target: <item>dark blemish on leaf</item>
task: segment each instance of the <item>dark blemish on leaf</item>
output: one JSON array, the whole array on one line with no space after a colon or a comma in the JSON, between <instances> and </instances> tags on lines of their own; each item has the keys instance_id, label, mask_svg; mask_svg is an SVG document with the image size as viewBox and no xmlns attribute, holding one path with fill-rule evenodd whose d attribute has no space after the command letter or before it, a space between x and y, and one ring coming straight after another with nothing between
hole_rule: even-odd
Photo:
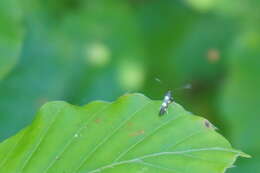
<instances>
[{"instance_id":1,"label":"dark blemish on leaf","mask_svg":"<svg viewBox=\"0 0 260 173\"><path fill-rule=\"evenodd\" d=\"M211 123L207 120L206 121L205 119L204 124L207 128L210 128L211 127Z\"/></svg>"},{"instance_id":2,"label":"dark blemish on leaf","mask_svg":"<svg viewBox=\"0 0 260 173\"><path fill-rule=\"evenodd\" d=\"M138 131L131 133L128 135L132 137L133 136L138 136L144 134L146 132L143 130L138 130Z\"/></svg>"},{"instance_id":3,"label":"dark blemish on leaf","mask_svg":"<svg viewBox=\"0 0 260 173\"><path fill-rule=\"evenodd\" d=\"M204 120L204 123L205 127L210 128L214 130L217 130L217 128L211 123L207 120Z\"/></svg>"}]
</instances>

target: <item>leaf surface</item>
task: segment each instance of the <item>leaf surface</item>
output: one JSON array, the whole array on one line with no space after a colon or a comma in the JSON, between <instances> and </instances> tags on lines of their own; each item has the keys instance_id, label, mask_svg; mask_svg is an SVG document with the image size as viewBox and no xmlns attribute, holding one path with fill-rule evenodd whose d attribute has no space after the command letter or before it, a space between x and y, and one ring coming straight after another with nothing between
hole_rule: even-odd
<instances>
[{"instance_id":1,"label":"leaf surface","mask_svg":"<svg viewBox=\"0 0 260 173\"><path fill-rule=\"evenodd\" d=\"M87 173L102 172L107 173L114 172L141 173L145 172L202 173L222 173L233 164L237 156L250 157L239 151L233 149L227 140L216 132L214 126L205 119L191 114L176 103L170 105L168 114L161 117L157 116L162 101L154 101L140 94L128 94L111 103L105 102L94 102L82 107L74 106L64 102L51 102L46 104L41 108L32 124L21 131L16 135L4 141L0 146L0 172L10 173L23 172L33 173L37 172L46 173L65 173Z\"/></svg>"}]
</instances>

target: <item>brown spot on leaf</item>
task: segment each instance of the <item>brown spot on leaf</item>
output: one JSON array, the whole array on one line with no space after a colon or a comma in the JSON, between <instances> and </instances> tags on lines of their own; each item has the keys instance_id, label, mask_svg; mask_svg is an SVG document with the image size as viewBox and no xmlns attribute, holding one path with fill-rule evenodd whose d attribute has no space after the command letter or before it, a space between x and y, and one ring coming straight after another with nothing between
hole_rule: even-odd
<instances>
[{"instance_id":1,"label":"brown spot on leaf","mask_svg":"<svg viewBox=\"0 0 260 173\"><path fill-rule=\"evenodd\" d=\"M97 118L96 120L95 118L95 123L99 124L101 121L101 119Z\"/></svg>"},{"instance_id":2,"label":"brown spot on leaf","mask_svg":"<svg viewBox=\"0 0 260 173\"><path fill-rule=\"evenodd\" d=\"M128 128L129 127L132 127L134 125L132 124L134 123L131 122L127 123Z\"/></svg>"},{"instance_id":3,"label":"brown spot on leaf","mask_svg":"<svg viewBox=\"0 0 260 173\"><path fill-rule=\"evenodd\" d=\"M144 134L146 132L143 130L140 130L136 131L132 133L131 133L128 135L132 137L133 136L138 136Z\"/></svg>"}]
</instances>

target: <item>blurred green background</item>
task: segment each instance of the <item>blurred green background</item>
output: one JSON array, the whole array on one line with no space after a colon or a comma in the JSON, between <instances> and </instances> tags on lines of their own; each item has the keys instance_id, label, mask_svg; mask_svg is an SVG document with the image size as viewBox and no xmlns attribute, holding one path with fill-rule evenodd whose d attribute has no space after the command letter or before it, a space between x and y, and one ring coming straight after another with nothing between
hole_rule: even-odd
<instances>
[{"instance_id":1,"label":"blurred green background","mask_svg":"<svg viewBox=\"0 0 260 173\"><path fill-rule=\"evenodd\" d=\"M237 162L238 167L229 169L228 173L260 172L260 79L260 1L256 0L247 1L243 0L165 0L161 1L151 0L58 0L54 1L50 0L1 0L0 5L0 141L14 134L31 122L37 110L46 102L56 100L64 100L77 105L83 105L96 99L112 101L121 95L128 92L141 92L153 99L161 99L168 88L177 88L188 83L193 85L192 90L175 90L174 97L176 101L195 114L206 117L219 128L219 132L229 139L234 147L242 150L251 155L253 159L242 159ZM156 82L155 78L161 79L163 84Z\"/></svg>"}]
</instances>

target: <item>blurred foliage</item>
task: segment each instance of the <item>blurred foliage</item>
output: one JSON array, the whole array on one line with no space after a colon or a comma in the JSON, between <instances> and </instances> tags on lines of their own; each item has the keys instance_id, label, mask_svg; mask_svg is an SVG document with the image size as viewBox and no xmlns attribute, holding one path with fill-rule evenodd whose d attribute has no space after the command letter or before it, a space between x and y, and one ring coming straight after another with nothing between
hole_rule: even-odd
<instances>
[{"instance_id":1,"label":"blurred foliage","mask_svg":"<svg viewBox=\"0 0 260 173\"><path fill-rule=\"evenodd\" d=\"M0 50L1 54L0 69L0 80L4 78L4 76L8 74L12 69L15 65L19 57L20 51L22 45L23 27L21 23L22 14L21 12L21 8L18 3L18 1L13 1L3 0L2 2L1 0L0 11Z\"/></svg>"},{"instance_id":2,"label":"blurred foliage","mask_svg":"<svg viewBox=\"0 0 260 173\"><path fill-rule=\"evenodd\" d=\"M174 94L175 100L183 105L189 110L199 115L203 115L219 127L221 133L228 137L235 148L239 148L252 155L253 159L247 160L243 159L237 168L229 169L230 173L259 172L260 152L259 148L260 140L257 135L260 110L259 104L260 96L258 89L260 84L260 58L260 33L259 12L260 2L256 0L247 1L241 0L226 1L222 0L167 0L163 1L145 0L106 1L76 0L38 1L26 0L22 2L17 0L1 0L0 5L0 113L0 140L5 139L30 123L36 110L45 102L51 100L64 100L74 104L82 105L94 99L113 100L123 93L137 91L145 94L154 99L161 99L168 87L176 88L188 83L193 84L193 89L189 91L179 91ZM156 84L155 77L162 79L163 84Z\"/></svg>"}]
</instances>

